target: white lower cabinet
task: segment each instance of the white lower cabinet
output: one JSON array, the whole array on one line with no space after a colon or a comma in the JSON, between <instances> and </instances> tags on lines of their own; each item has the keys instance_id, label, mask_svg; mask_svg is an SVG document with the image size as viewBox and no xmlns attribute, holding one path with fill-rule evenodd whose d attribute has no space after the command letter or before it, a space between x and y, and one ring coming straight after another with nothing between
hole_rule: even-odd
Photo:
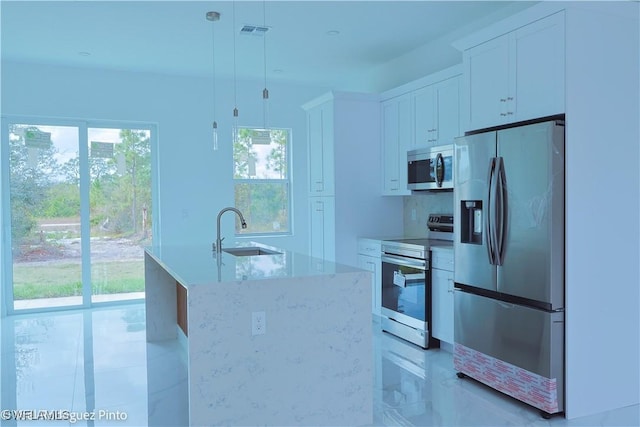
<instances>
[{"instance_id":1,"label":"white lower cabinet","mask_svg":"<svg viewBox=\"0 0 640 427\"><path fill-rule=\"evenodd\" d=\"M454 284L453 261L453 249L432 249L431 260L432 313L432 335L439 340L452 344L454 339Z\"/></svg>"},{"instance_id":2,"label":"white lower cabinet","mask_svg":"<svg viewBox=\"0 0 640 427\"><path fill-rule=\"evenodd\" d=\"M335 261L335 199L332 195L325 197L310 197L310 253L311 257L323 260Z\"/></svg>"},{"instance_id":3,"label":"white lower cabinet","mask_svg":"<svg viewBox=\"0 0 640 427\"><path fill-rule=\"evenodd\" d=\"M372 313L377 316L381 316L381 284L382 280L381 263L381 244L380 240L361 238L358 241L358 260L359 268L372 272L373 274L371 286L372 286Z\"/></svg>"}]
</instances>

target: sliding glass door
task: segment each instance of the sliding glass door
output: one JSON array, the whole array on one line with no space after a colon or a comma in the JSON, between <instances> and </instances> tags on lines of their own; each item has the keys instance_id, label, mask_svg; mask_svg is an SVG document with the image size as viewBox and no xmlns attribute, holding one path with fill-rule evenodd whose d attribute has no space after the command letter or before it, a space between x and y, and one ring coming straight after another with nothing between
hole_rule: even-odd
<instances>
[{"instance_id":1,"label":"sliding glass door","mask_svg":"<svg viewBox=\"0 0 640 427\"><path fill-rule=\"evenodd\" d=\"M151 159L152 134L150 126L145 128L94 126L85 122L55 124L23 120L3 120L2 164L3 168L3 222L5 247L3 265L3 291L9 312L79 306L89 307L92 303L144 298L143 246L151 244L152 234Z\"/></svg>"},{"instance_id":2,"label":"sliding glass door","mask_svg":"<svg viewBox=\"0 0 640 427\"><path fill-rule=\"evenodd\" d=\"M137 129L88 128L88 143L90 174L90 218L91 297L93 302L140 298L144 296L144 258L143 247L151 243L151 156L150 131Z\"/></svg>"},{"instance_id":3,"label":"sliding glass door","mask_svg":"<svg viewBox=\"0 0 640 427\"><path fill-rule=\"evenodd\" d=\"M11 253L12 265L14 309L35 308L50 306L70 306L82 304L82 246L80 220L81 215L79 186L68 179L69 174L73 172L71 165L78 165L79 129L73 126L51 126L15 123L9 123L8 128L9 193Z\"/></svg>"}]
</instances>

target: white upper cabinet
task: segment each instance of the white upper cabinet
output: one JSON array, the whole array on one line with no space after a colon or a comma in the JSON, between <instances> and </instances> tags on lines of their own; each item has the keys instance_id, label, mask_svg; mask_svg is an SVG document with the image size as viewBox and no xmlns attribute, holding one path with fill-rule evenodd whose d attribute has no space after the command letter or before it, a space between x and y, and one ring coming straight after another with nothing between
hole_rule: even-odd
<instances>
[{"instance_id":1,"label":"white upper cabinet","mask_svg":"<svg viewBox=\"0 0 640 427\"><path fill-rule=\"evenodd\" d=\"M406 152L413 147L413 140L411 134L412 119L411 114L411 99L407 94L382 102L382 130L383 138L382 142L383 164L383 195L410 195L407 185Z\"/></svg>"},{"instance_id":2,"label":"white upper cabinet","mask_svg":"<svg viewBox=\"0 0 640 427\"><path fill-rule=\"evenodd\" d=\"M309 159L309 195L316 196L325 196L334 195L334 156L333 152L334 148L333 133L333 104L330 100L307 111L307 119Z\"/></svg>"},{"instance_id":3,"label":"white upper cabinet","mask_svg":"<svg viewBox=\"0 0 640 427\"><path fill-rule=\"evenodd\" d=\"M460 131L460 76L455 77L436 84L435 88L437 97L437 112L438 116L437 125L437 140L434 145L452 144L456 137L461 136Z\"/></svg>"},{"instance_id":4,"label":"white upper cabinet","mask_svg":"<svg viewBox=\"0 0 640 427\"><path fill-rule=\"evenodd\" d=\"M457 65L385 92L382 96L382 130L383 176L382 195L411 195L411 191L407 189L407 151L416 148L453 143L453 139L460 135L460 92L461 66Z\"/></svg>"},{"instance_id":5,"label":"white upper cabinet","mask_svg":"<svg viewBox=\"0 0 640 427\"><path fill-rule=\"evenodd\" d=\"M430 146L437 141L438 123L437 98L437 94L433 86L428 86L423 88L416 90L413 95L415 118L414 135L415 145L418 147Z\"/></svg>"},{"instance_id":6,"label":"white upper cabinet","mask_svg":"<svg viewBox=\"0 0 640 427\"><path fill-rule=\"evenodd\" d=\"M515 32L514 42L516 55L515 60L516 77L515 94L513 104L510 108L518 120L522 120L556 114L565 113L565 56L564 11L521 28Z\"/></svg>"},{"instance_id":7,"label":"white upper cabinet","mask_svg":"<svg viewBox=\"0 0 640 427\"><path fill-rule=\"evenodd\" d=\"M565 74L564 61L565 56L564 41L564 12L559 12L465 50L463 54L464 76L464 130L471 130L551 115L564 113L564 78Z\"/></svg>"},{"instance_id":8,"label":"white upper cabinet","mask_svg":"<svg viewBox=\"0 0 640 427\"><path fill-rule=\"evenodd\" d=\"M459 75L452 78L417 90L413 93L414 111L414 139L416 148L453 143L453 139L459 135L460 128L459 95Z\"/></svg>"},{"instance_id":9,"label":"white upper cabinet","mask_svg":"<svg viewBox=\"0 0 640 427\"><path fill-rule=\"evenodd\" d=\"M509 62L509 36L502 36L469 50L464 53L465 78L468 90L468 101L467 105L468 129L473 129L486 127L506 121L506 101L510 91L509 82L510 71Z\"/></svg>"}]
</instances>

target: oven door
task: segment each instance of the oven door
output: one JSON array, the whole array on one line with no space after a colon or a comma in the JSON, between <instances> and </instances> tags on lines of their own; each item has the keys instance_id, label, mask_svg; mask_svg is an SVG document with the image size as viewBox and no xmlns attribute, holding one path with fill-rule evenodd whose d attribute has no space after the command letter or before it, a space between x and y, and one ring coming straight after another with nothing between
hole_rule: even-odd
<instances>
[{"instance_id":1,"label":"oven door","mask_svg":"<svg viewBox=\"0 0 640 427\"><path fill-rule=\"evenodd\" d=\"M386 254L382 255L382 304L381 313L387 317L414 328L422 330L428 330L428 308L427 301L429 301L428 288L428 268L427 261L418 259Z\"/></svg>"}]
</instances>

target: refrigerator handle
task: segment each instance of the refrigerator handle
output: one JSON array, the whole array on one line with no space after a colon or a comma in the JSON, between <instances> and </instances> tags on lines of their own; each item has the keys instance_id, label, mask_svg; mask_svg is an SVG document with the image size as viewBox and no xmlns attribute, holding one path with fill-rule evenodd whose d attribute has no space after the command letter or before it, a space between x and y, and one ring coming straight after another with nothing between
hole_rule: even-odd
<instances>
[{"instance_id":1,"label":"refrigerator handle","mask_svg":"<svg viewBox=\"0 0 640 427\"><path fill-rule=\"evenodd\" d=\"M506 173L505 175L504 161L502 157L498 157L495 171L496 177L496 196L495 200L496 204L496 212L495 216L496 220L495 224L496 234L495 244L496 256L496 265L503 265L505 247L504 246L506 230L507 212Z\"/></svg>"},{"instance_id":2,"label":"refrigerator handle","mask_svg":"<svg viewBox=\"0 0 640 427\"><path fill-rule=\"evenodd\" d=\"M493 191L495 174L496 158L492 157L490 160L487 180L488 188L485 221L485 226L486 244L489 261L491 265L495 265L496 261L494 242L495 242L493 235L494 235L495 224L492 219L494 214L492 209L494 201L494 193Z\"/></svg>"}]
</instances>

